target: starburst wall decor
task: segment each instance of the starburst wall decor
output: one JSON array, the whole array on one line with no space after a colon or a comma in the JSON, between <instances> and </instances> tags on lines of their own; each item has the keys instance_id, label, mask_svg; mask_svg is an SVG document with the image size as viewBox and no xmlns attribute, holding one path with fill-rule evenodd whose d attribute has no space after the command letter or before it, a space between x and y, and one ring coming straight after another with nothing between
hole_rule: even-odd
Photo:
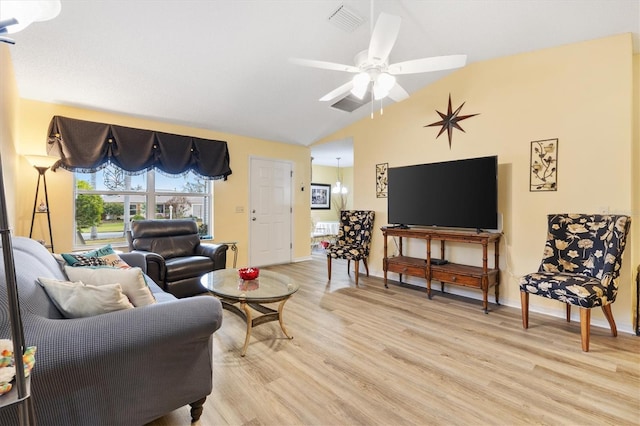
<instances>
[{"instance_id":1,"label":"starburst wall decor","mask_svg":"<svg viewBox=\"0 0 640 426\"><path fill-rule=\"evenodd\" d=\"M448 109L446 114L436 110L436 111L440 116L442 120L423 126L424 127L428 127L441 126L441 128L436 138L436 139L446 130L448 135L449 147L451 150L452 137L453 129L455 128L465 132L463 128L461 128L458 122L474 116L479 115L479 113L467 115L459 115L460 112L465 103L464 101L455 111L452 110L451 97L449 93Z\"/></svg>"}]
</instances>

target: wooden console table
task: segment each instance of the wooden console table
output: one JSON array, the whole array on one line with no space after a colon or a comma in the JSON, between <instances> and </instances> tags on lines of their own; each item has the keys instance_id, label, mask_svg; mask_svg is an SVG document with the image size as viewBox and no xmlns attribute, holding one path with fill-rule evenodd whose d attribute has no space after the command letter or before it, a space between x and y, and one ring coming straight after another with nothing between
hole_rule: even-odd
<instances>
[{"instance_id":1,"label":"wooden console table","mask_svg":"<svg viewBox=\"0 0 640 426\"><path fill-rule=\"evenodd\" d=\"M387 288L387 278L388 272L398 273L400 282L402 283L402 274L427 279L427 295L431 300L431 281L436 280L441 282L441 291L444 292L444 284L446 283L481 289L483 293L483 311L488 314L488 291L491 286L495 287L495 303L499 305L499 243L502 233L448 230L436 228L409 228L381 227L384 237L384 257L383 261L384 283ZM478 244L482 244L482 267L446 262L440 262L446 260L445 251L445 241ZM403 255L403 238L411 238L426 240L426 258L416 258ZM387 237L389 237L399 237L399 251L398 256L388 257ZM440 259L431 258L431 240L440 240ZM488 268L488 244L494 242L494 268Z\"/></svg>"}]
</instances>

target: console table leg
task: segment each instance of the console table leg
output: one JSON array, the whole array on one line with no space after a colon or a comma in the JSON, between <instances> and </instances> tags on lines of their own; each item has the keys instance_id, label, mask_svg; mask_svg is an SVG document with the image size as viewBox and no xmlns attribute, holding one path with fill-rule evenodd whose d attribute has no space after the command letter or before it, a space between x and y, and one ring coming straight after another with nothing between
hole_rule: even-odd
<instances>
[{"instance_id":1,"label":"console table leg","mask_svg":"<svg viewBox=\"0 0 640 426\"><path fill-rule=\"evenodd\" d=\"M387 278L388 268L388 263L386 255L386 249L385 251L385 256L383 260L383 267L384 287L387 288L388 288ZM386 245L386 237L385 239L385 247Z\"/></svg>"},{"instance_id":2,"label":"console table leg","mask_svg":"<svg viewBox=\"0 0 640 426\"><path fill-rule=\"evenodd\" d=\"M488 278L485 276L482 281L483 303L483 309L485 314L488 314Z\"/></svg>"}]
</instances>

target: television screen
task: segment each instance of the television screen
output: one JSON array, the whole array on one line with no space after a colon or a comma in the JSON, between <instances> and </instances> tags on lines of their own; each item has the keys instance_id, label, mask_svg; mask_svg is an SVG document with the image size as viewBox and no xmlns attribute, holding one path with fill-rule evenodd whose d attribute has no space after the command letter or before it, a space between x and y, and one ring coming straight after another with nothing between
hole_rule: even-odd
<instances>
[{"instance_id":1,"label":"television screen","mask_svg":"<svg viewBox=\"0 0 640 426\"><path fill-rule=\"evenodd\" d=\"M479 229L498 229L497 198L497 156L476 158L391 168L388 173L388 220L390 224L403 225L434 226Z\"/></svg>"}]
</instances>

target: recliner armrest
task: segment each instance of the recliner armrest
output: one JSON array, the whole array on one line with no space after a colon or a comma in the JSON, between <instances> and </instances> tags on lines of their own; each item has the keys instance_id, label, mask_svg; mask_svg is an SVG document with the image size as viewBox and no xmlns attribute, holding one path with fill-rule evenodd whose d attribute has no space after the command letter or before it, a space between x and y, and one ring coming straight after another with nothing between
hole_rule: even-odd
<instances>
[{"instance_id":1,"label":"recliner armrest","mask_svg":"<svg viewBox=\"0 0 640 426\"><path fill-rule=\"evenodd\" d=\"M147 273L146 257L141 253L131 252L127 252L125 253L119 253L119 257L131 267L137 267L141 268L142 272Z\"/></svg>"},{"instance_id":2,"label":"recliner armrest","mask_svg":"<svg viewBox=\"0 0 640 426\"><path fill-rule=\"evenodd\" d=\"M142 255L146 266L146 271L143 269L146 274L164 290L165 290L166 267L164 258L156 253L139 250L133 250L128 254ZM125 257L121 256L126 261Z\"/></svg>"},{"instance_id":3,"label":"recliner armrest","mask_svg":"<svg viewBox=\"0 0 640 426\"><path fill-rule=\"evenodd\" d=\"M196 247L195 254L199 255L206 256L212 259L214 263L214 270L222 269L226 269L226 254L229 247L225 244L201 244Z\"/></svg>"}]
</instances>

